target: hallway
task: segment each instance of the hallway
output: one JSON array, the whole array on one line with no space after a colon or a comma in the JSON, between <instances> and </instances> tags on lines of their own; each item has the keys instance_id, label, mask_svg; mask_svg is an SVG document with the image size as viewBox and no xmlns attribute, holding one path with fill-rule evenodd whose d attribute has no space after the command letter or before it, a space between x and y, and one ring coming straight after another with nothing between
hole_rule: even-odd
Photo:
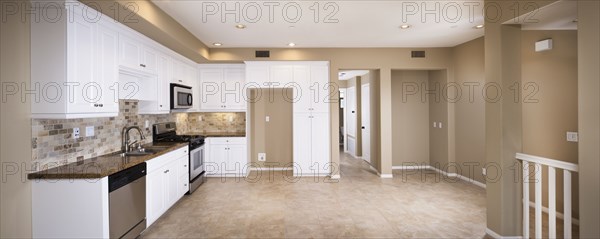
<instances>
[{"instance_id":1,"label":"hallway","mask_svg":"<svg viewBox=\"0 0 600 239\"><path fill-rule=\"evenodd\" d=\"M486 213L484 189L461 181L456 182L436 181L439 175L432 171L412 172L394 171L394 179L382 179L362 160L354 158L346 154L341 154L341 180L332 180L325 178L305 177L293 183L291 176L284 177L284 173L291 175L291 171L280 171L270 174L266 171L258 172L254 170L246 180L230 178L225 179L211 178L192 195L185 197L145 232L142 238L254 238L258 237L283 238L308 238L357 237L361 238L460 237L481 238L485 235Z\"/></svg>"}]
</instances>

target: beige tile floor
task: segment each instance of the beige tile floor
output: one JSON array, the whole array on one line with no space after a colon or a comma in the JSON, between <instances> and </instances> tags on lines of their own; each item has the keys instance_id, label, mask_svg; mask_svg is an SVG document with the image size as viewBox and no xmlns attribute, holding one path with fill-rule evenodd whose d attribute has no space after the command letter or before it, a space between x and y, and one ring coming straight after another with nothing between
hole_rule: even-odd
<instances>
[{"instance_id":1,"label":"beige tile floor","mask_svg":"<svg viewBox=\"0 0 600 239\"><path fill-rule=\"evenodd\" d=\"M297 182L284 181L283 171L270 176L265 171L258 182L248 182L242 179L238 181L230 178L224 182L216 178L211 178L193 194L183 198L144 233L141 237L148 238L332 238L340 237L363 238L481 238L485 236L486 215L485 190L471 184L460 181L450 182L439 180L440 176L432 171L426 171L422 174L410 174L404 171L394 170L394 179L382 179L363 161L342 153L341 162L341 180L333 181L326 178L303 178Z\"/></svg>"}]
</instances>

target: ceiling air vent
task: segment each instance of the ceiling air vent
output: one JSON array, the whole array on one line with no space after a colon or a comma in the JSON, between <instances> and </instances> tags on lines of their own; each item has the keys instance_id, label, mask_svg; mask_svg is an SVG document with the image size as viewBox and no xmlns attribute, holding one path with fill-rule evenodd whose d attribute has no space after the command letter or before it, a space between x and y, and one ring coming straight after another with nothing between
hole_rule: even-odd
<instances>
[{"instance_id":1,"label":"ceiling air vent","mask_svg":"<svg viewBox=\"0 0 600 239\"><path fill-rule=\"evenodd\" d=\"M270 56L270 51L255 51L255 57L258 58L269 58Z\"/></svg>"},{"instance_id":2,"label":"ceiling air vent","mask_svg":"<svg viewBox=\"0 0 600 239\"><path fill-rule=\"evenodd\" d=\"M411 57L414 58L425 58L425 51L412 51L411 53Z\"/></svg>"}]
</instances>

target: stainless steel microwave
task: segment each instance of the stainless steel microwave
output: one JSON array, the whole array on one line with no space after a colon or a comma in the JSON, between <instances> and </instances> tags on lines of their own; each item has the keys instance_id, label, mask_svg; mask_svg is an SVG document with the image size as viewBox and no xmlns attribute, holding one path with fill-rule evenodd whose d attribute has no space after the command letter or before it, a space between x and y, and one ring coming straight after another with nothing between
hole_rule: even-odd
<instances>
[{"instance_id":1,"label":"stainless steel microwave","mask_svg":"<svg viewBox=\"0 0 600 239\"><path fill-rule=\"evenodd\" d=\"M188 109L192 107L193 105L193 101L192 88L187 86L176 84L171 84L170 87L170 93L171 99L170 106L171 104L171 109Z\"/></svg>"}]
</instances>

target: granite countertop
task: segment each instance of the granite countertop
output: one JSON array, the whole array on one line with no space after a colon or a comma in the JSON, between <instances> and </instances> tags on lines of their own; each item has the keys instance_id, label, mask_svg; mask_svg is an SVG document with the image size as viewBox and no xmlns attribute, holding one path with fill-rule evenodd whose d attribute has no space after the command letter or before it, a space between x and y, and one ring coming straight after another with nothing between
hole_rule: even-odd
<instances>
[{"instance_id":1,"label":"granite countertop","mask_svg":"<svg viewBox=\"0 0 600 239\"><path fill-rule=\"evenodd\" d=\"M193 132L187 132L183 134L188 135L200 135L206 137L246 137L246 132L244 131L236 131L230 132L220 131L222 132L214 131L210 132L206 131L197 131Z\"/></svg>"},{"instance_id":2,"label":"granite countertop","mask_svg":"<svg viewBox=\"0 0 600 239\"><path fill-rule=\"evenodd\" d=\"M88 159L41 171L28 174L28 179L81 179L102 178L144 162L183 147L188 146L188 143L177 143L170 142L166 143L149 143L142 146L146 148L155 147L166 147L156 153L148 155L138 156L122 156L117 152Z\"/></svg>"}]
</instances>

